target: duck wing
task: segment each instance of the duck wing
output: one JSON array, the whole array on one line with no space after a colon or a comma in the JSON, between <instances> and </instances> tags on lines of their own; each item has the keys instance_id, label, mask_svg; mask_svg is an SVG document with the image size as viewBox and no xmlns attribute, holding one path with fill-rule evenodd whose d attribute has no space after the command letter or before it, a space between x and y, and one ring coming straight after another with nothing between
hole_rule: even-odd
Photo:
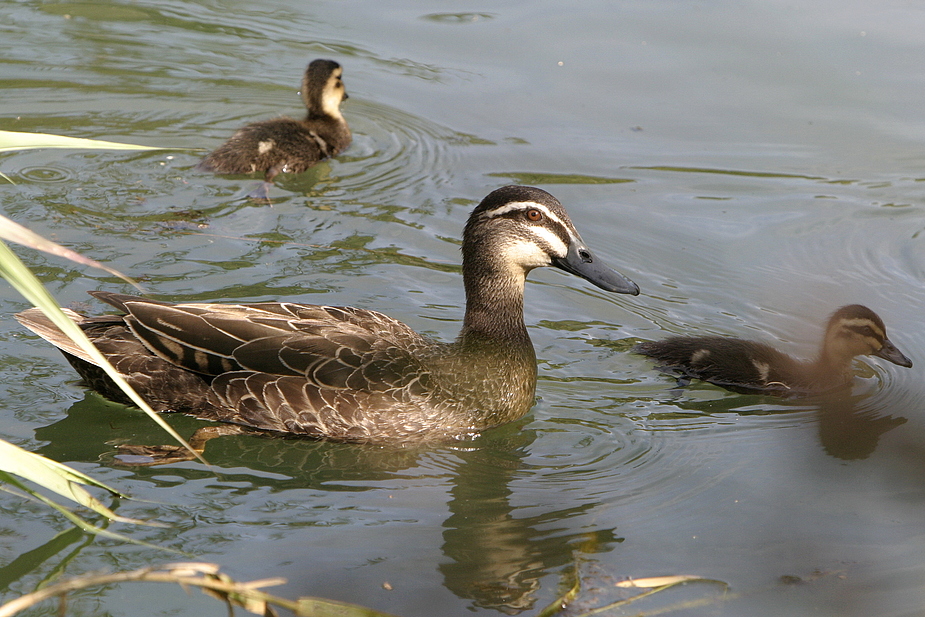
<instances>
[{"instance_id":1,"label":"duck wing","mask_svg":"<svg viewBox=\"0 0 925 617\"><path fill-rule=\"evenodd\" d=\"M432 415L443 413L429 403L440 393L429 362L440 352L440 345L416 333L407 326L380 313L353 308L283 303L264 303L248 305L172 304L125 295L93 292L96 296L126 313L86 318L68 310L68 316L80 325L102 353L147 401L158 411L179 411L202 418L280 432L365 442L401 441L433 434L454 434L469 427L433 421ZM62 350L90 387L118 403L132 404L97 367L95 361L76 346L36 308L18 314L20 322Z\"/></svg>"},{"instance_id":2,"label":"duck wing","mask_svg":"<svg viewBox=\"0 0 925 617\"><path fill-rule=\"evenodd\" d=\"M123 318L131 334L145 349L170 367L180 367L186 375L199 374L208 383L206 396L181 410L202 418L244 425L259 429L353 441L397 441L433 433L435 424L450 434L460 428L427 421L430 414L439 412L428 404L439 390L427 360L439 353L440 345L418 334L404 324L383 314L358 308L284 303L262 303L242 305L208 304L170 304L117 294L96 293L92 294L127 313Z\"/></svg>"},{"instance_id":3,"label":"duck wing","mask_svg":"<svg viewBox=\"0 0 925 617\"><path fill-rule=\"evenodd\" d=\"M151 352L170 363L209 378L236 371L245 371L276 376L300 377L322 388L383 391L401 387L426 370L419 355L436 345L400 322L380 313L363 309L291 303L264 303L241 305L213 304L170 304L119 294L93 293L98 298L126 311L125 321L134 336Z\"/></svg>"}]
</instances>

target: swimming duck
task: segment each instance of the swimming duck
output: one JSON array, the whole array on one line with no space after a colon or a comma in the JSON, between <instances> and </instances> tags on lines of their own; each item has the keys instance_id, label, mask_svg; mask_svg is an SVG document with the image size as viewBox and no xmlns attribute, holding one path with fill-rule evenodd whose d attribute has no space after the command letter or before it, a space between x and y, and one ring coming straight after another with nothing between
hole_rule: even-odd
<instances>
[{"instance_id":1,"label":"swimming duck","mask_svg":"<svg viewBox=\"0 0 925 617\"><path fill-rule=\"evenodd\" d=\"M196 168L221 174L245 174L264 171L264 191L278 174L283 172L300 173L324 159L337 155L351 143L351 132L340 110L341 103L348 98L342 79L343 68L333 60L317 59L309 64L302 80L301 95L307 110L307 117L303 121L284 117L253 123L241 128L225 143L207 156Z\"/></svg>"},{"instance_id":2,"label":"swimming duck","mask_svg":"<svg viewBox=\"0 0 925 617\"><path fill-rule=\"evenodd\" d=\"M68 313L124 377L157 411L179 411L206 419L269 431L345 441L395 444L460 438L522 417L533 404L537 372L535 353L523 319L524 279L536 267L553 266L583 278L605 290L636 295L638 286L597 259L583 242L558 199L534 187L509 186L492 191L470 214L463 234L462 255L466 310L461 330L454 343L437 343L387 315L365 309L292 303L220 304L173 304L115 293L90 292L94 296L125 313L91 318ZM74 346L37 308L16 315L21 323L62 350L88 385L108 398L128 402L85 353Z\"/></svg>"},{"instance_id":3,"label":"swimming duck","mask_svg":"<svg viewBox=\"0 0 925 617\"><path fill-rule=\"evenodd\" d=\"M719 336L699 337L671 337L662 341L646 342L636 345L634 351L656 359L663 367L677 370L689 377L704 380L739 392L762 393L783 396L808 396L847 385L852 378L851 367L854 357L871 354L903 367L911 367L912 363L887 337L885 327L880 317L869 308L855 304L839 308L829 319L818 358L810 362L799 361L763 343Z\"/></svg>"}]
</instances>

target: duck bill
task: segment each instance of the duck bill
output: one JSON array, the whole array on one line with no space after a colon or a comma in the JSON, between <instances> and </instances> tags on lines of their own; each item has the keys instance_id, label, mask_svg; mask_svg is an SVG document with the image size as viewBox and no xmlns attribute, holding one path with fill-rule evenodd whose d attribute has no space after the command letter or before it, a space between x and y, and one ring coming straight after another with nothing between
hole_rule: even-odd
<instances>
[{"instance_id":1,"label":"duck bill","mask_svg":"<svg viewBox=\"0 0 925 617\"><path fill-rule=\"evenodd\" d=\"M913 365L912 361L908 358L888 339L884 339L883 342L882 347L872 355L879 357L897 365L905 367L912 367Z\"/></svg>"},{"instance_id":2,"label":"duck bill","mask_svg":"<svg viewBox=\"0 0 925 617\"><path fill-rule=\"evenodd\" d=\"M574 241L570 244L568 254L563 258L557 258L553 260L553 265L565 271L585 279L604 290L619 293L638 295L640 291L639 286L623 275L609 267L594 256L590 250L583 243Z\"/></svg>"}]
</instances>

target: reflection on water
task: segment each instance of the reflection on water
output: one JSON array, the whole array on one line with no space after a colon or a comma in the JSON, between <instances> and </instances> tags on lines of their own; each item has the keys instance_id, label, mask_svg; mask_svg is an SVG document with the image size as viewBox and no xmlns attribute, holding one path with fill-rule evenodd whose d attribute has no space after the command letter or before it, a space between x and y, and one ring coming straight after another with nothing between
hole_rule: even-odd
<instances>
[{"instance_id":1,"label":"reflection on water","mask_svg":"<svg viewBox=\"0 0 925 617\"><path fill-rule=\"evenodd\" d=\"M47 561L52 561L72 545L81 541L83 547L92 541L78 527L73 527L58 534L46 542L28 551L18 555L0 567L0 593L8 592L11 586L38 569Z\"/></svg>"},{"instance_id":2,"label":"reflection on water","mask_svg":"<svg viewBox=\"0 0 925 617\"><path fill-rule=\"evenodd\" d=\"M794 414L805 416L811 414L818 426L819 443L827 454L838 459L851 460L868 458L875 450L882 435L907 422L907 418L893 415L889 411L894 403L889 399L875 397L863 383L853 391L843 390L809 398L784 400L774 397L750 394L728 395L702 400L687 396L688 380L684 378L684 385L670 391L676 408L651 414L652 419L669 419L693 412L691 417L714 416L783 416ZM719 386L703 385L697 390L707 392L723 392Z\"/></svg>"},{"instance_id":3,"label":"reflection on water","mask_svg":"<svg viewBox=\"0 0 925 617\"><path fill-rule=\"evenodd\" d=\"M434 477L447 487L441 550L444 558L438 566L445 588L473 606L513 614L536 608L545 576L597 561L593 556L613 551L624 541L607 518L591 525L563 526L563 521L598 519L604 493L584 500L581 492L568 498L577 483L591 487L594 478L617 484L611 498L627 505L642 499L652 517L668 515L673 508L730 480L729 474L700 478L716 457L694 443L666 452L630 442L609 451L622 452L617 460L608 454L604 433L598 433L585 455L576 457L574 447L563 450L555 465L538 465L538 433L524 420L466 444L440 450L438 470L421 459L434 457L433 448L397 449L243 435L210 441L206 454L218 475L194 463L178 467L135 469L133 477L165 488L203 481L232 489L235 510L252 498L310 490L310 509L295 519L288 513L295 504L285 497L278 504L269 499L251 524L272 521L274 526L326 525L333 521L326 516L312 520L329 508L339 509L337 494L363 494L417 478ZM883 434L905 423L907 419L883 414L871 405L871 396L844 393L810 401L766 404L766 396L727 396L708 401L676 400L677 411L649 414L650 421L661 425L661 432L673 423L679 428L698 418L815 416L821 446L829 456L843 460L869 459ZM36 438L47 443L36 451L57 460L104 460L111 466L114 443L162 438L141 415L89 394L70 408L67 418L36 430ZM62 553L80 535L52 541L21 555L0 572L0 582L18 580L48 560L59 560ZM517 489L526 482L559 488L554 497L541 489L532 504L518 505ZM599 565L584 568L588 587L603 577L621 578L623 571L608 571ZM295 572L286 573L296 593L315 593L313 586ZM202 424L193 418L170 416L177 429L187 432ZM172 538L178 547L198 543L195 527ZM576 445L582 442L581 434L596 435L591 426L571 425ZM678 495L669 483L684 477L687 488ZM645 495L662 493L657 502ZM687 430L697 431L703 425L695 423ZM620 460L630 467L621 470Z\"/></svg>"},{"instance_id":4,"label":"reflection on water","mask_svg":"<svg viewBox=\"0 0 925 617\"><path fill-rule=\"evenodd\" d=\"M590 511L593 504L582 504L564 510L552 508L531 516L519 515L511 501L511 480L520 474L527 451L535 437L529 430L510 439L509 448L488 450L479 448L460 452L449 504L450 515L444 523L443 552L449 561L440 565L446 587L462 598L471 599L475 607L494 608L513 613L534 607L542 578L548 573L575 561L579 556L612 550L613 544L622 540L615 536L613 528L561 533L555 522L574 518Z\"/></svg>"},{"instance_id":5,"label":"reflection on water","mask_svg":"<svg viewBox=\"0 0 925 617\"><path fill-rule=\"evenodd\" d=\"M574 562L579 556L609 551L620 541L612 529L586 528L564 533L557 521L579 518L593 510L593 502L563 508L548 504L529 509L540 511L525 516L511 500L514 490L510 485L530 467L524 463L537 436L533 430L523 430L524 420L497 434L445 450L449 498L443 529L443 561L439 567L447 589L479 608L493 608L511 614L535 607L542 577ZM370 447L296 439L250 436L211 440L205 454L216 469L218 481L231 487L242 497L268 487L273 493L308 489L316 491L314 507L320 507L323 493L375 491L384 483L423 473L420 457L432 453L432 448L402 449ZM55 460L102 460L113 465L113 445L126 439L140 439L139 432L149 433L148 438L162 439L139 414L88 393L85 399L73 405L65 419L36 430L36 438L48 442L36 451ZM189 466L135 469L135 477L164 485L164 475L179 476L188 482L209 479L214 474L196 463ZM29 553L21 556L7 574L18 577L42 563ZM55 542L38 550L46 559L70 543ZM170 417L184 428L203 424L195 419ZM299 577L292 578L298 588Z\"/></svg>"},{"instance_id":6,"label":"reflection on water","mask_svg":"<svg viewBox=\"0 0 925 617\"><path fill-rule=\"evenodd\" d=\"M882 435L907 422L906 417L894 417L871 405L868 398L859 398L848 396L830 396L820 401L817 415L819 426L819 440L825 452L834 457L846 460L865 459L872 455L876 449Z\"/></svg>"},{"instance_id":7,"label":"reflection on water","mask_svg":"<svg viewBox=\"0 0 925 617\"><path fill-rule=\"evenodd\" d=\"M379 103L351 98L342 109L354 134L352 145L335 159L323 162L305 173L280 176L280 188L290 195L275 191L271 195L275 203L283 203L303 195L308 198L304 204L316 208L335 205L339 208L352 203L386 211L399 205L405 208L412 204L417 208L433 206L426 201L427 196L440 193L451 180L451 172L466 148L489 145L475 136L460 133ZM218 178L205 183L217 187L254 184L240 179ZM229 123L223 119L222 127ZM345 195L355 196L344 200ZM241 197L241 190L234 195Z\"/></svg>"}]
</instances>

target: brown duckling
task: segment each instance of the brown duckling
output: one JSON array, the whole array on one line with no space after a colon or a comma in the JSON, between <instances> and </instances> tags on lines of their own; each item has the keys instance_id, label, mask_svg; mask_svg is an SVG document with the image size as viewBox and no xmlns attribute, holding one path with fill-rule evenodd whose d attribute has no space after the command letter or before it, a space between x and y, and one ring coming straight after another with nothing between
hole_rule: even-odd
<instances>
[{"instance_id":1,"label":"brown duckling","mask_svg":"<svg viewBox=\"0 0 925 617\"><path fill-rule=\"evenodd\" d=\"M466 310L461 330L453 344L436 341L383 314L360 308L267 302L254 304L173 304L120 294L93 292L93 296L120 309L123 314L98 317L71 316L129 383L158 411L179 411L203 418L267 431L356 442L404 444L458 438L520 418L533 406L537 372L536 357L522 316L526 274L536 267L553 266L583 278L607 291L638 295L638 286L597 259L580 237L563 206L551 194L534 187L510 186L494 190L472 211L464 230L462 247ZM62 350L90 387L120 402L127 401L89 356L73 344L38 308L19 313L17 320Z\"/></svg>"},{"instance_id":2,"label":"brown duckling","mask_svg":"<svg viewBox=\"0 0 925 617\"><path fill-rule=\"evenodd\" d=\"M689 377L703 380L738 392L770 394L780 396L808 396L847 385L852 377L851 367L854 357L871 354L903 367L911 367L912 363L887 337L885 327L880 317L869 308L855 304L839 308L829 319L818 358L809 362L799 361L763 343L719 336L691 337L680 336L636 345L633 351L656 359L662 367L673 369Z\"/></svg>"},{"instance_id":3,"label":"brown duckling","mask_svg":"<svg viewBox=\"0 0 925 617\"><path fill-rule=\"evenodd\" d=\"M308 113L304 120L282 117L250 124L238 130L228 141L208 155L196 168L221 174L247 174L264 171L264 183L261 188L265 191L280 172L300 173L324 159L337 155L351 143L351 132L340 110L341 103L348 98L342 79L343 68L333 60L317 59L309 64L302 80L301 95Z\"/></svg>"}]
</instances>

